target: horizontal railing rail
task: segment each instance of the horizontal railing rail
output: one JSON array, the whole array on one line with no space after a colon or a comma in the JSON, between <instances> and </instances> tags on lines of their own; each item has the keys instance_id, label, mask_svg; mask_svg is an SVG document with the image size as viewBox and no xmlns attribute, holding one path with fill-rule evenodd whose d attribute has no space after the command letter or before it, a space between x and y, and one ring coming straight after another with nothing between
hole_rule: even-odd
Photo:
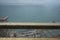
<instances>
[{"instance_id":1,"label":"horizontal railing rail","mask_svg":"<svg viewBox=\"0 0 60 40\"><path fill-rule=\"evenodd\" d=\"M12 22L1 22L0 24L0 28L4 28L15 29L60 29L60 23L24 23Z\"/></svg>"}]
</instances>

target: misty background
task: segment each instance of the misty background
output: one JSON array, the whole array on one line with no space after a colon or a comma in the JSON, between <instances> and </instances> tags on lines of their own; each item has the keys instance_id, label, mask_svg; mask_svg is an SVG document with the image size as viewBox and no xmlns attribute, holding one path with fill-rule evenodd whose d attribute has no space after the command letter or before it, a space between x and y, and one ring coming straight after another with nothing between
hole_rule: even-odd
<instances>
[{"instance_id":1,"label":"misty background","mask_svg":"<svg viewBox=\"0 0 60 40\"><path fill-rule=\"evenodd\" d=\"M60 22L60 0L0 0L0 16L8 16L10 18L7 20L14 22L48 22L53 21Z\"/></svg>"}]
</instances>

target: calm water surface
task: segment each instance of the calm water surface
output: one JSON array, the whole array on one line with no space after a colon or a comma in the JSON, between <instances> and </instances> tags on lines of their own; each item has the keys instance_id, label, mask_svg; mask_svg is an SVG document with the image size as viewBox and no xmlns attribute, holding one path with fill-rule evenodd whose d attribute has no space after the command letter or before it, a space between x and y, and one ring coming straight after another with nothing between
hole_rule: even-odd
<instances>
[{"instance_id":1,"label":"calm water surface","mask_svg":"<svg viewBox=\"0 0 60 40\"><path fill-rule=\"evenodd\" d=\"M8 21L13 22L46 22L55 21L60 22L60 11L59 6L48 6L48 7L41 5L0 5L0 16L8 16L9 17Z\"/></svg>"}]
</instances>

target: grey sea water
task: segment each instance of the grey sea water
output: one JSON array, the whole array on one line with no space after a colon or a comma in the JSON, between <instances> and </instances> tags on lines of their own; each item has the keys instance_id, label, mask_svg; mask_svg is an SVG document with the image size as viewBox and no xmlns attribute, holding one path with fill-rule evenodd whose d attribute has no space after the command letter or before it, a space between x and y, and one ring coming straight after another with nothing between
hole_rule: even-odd
<instances>
[{"instance_id":1,"label":"grey sea water","mask_svg":"<svg viewBox=\"0 0 60 40\"><path fill-rule=\"evenodd\" d=\"M0 16L8 16L8 18L9 16L8 21L13 22L48 22L53 21L60 22L60 6L46 6L48 7L41 5L0 5Z\"/></svg>"}]
</instances>

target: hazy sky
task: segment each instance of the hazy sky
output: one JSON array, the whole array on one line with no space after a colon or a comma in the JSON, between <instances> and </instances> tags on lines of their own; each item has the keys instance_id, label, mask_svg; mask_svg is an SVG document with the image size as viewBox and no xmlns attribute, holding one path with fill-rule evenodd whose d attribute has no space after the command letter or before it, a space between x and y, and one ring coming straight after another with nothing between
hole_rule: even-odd
<instances>
[{"instance_id":1,"label":"hazy sky","mask_svg":"<svg viewBox=\"0 0 60 40\"><path fill-rule=\"evenodd\" d=\"M36 5L41 4L45 4L52 3L50 4L60 3L60 0L0 0L0 4L4 4L8 5L6 4L10 5L8 4L13 5L11 4L15 5L26 4L38 4Z\"/></svg>"}]
</instances>

